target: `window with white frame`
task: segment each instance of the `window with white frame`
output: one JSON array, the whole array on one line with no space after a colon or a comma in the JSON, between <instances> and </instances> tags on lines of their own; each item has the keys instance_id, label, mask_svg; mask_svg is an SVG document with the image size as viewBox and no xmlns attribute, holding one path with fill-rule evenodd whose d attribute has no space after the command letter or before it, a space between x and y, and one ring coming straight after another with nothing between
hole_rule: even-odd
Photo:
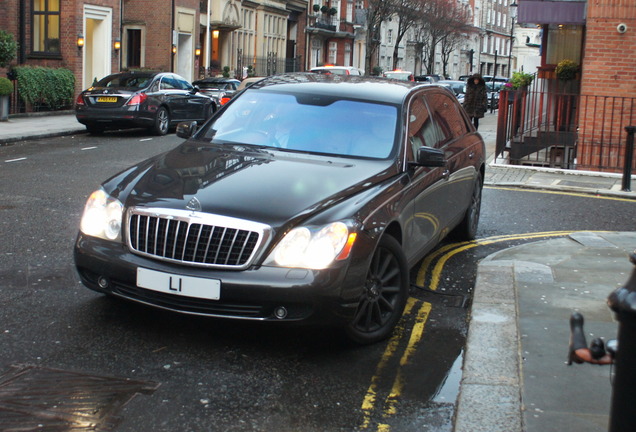
<instances>
[{"instance_id":1,"label":"window with white frame","mask_svg":"<svg viewBox=\"0 0 636 432\"><path fill-rule=\"evenodd\" d=\"M344 66L351 66L351 57L352 47L350 43L345 43L344 48Z\"/></svg>"},{"instance_id":2,"label":"window with white frame","mask_svg":"<svg viewBox=\"0 0 636 432\"><path fill-rule=\"evenodd\" d=\"M330 64L336 64L337 58L337 42L329 42L329 53L328 51L329 60L328 60Z\"/></svg>"}]
</instances>

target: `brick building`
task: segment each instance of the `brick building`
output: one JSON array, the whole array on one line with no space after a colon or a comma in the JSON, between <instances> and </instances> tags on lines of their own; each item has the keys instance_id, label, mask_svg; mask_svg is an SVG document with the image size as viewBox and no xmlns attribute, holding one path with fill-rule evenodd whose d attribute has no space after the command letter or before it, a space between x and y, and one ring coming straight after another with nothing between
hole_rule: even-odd
<instances>
[{"instance_id":1,"label":"brick building","mask_svg":"<svg viewBox=\"0 0 636 432\"><path fill-rule=\"evenodd\" d=\"M235 0L61 0L0 0L0 28L11 33L19 44L19 53L11 66L28 65L70 69L76 78L75 94L90 86L95 80L117 71L141 68L174 72L191 81L204 75L217 74L226 66L232 75L241 76L250 65L258 76L304 69L305 47L305 31L308 4L307 0L257 0L246 2Z\"/></svg>"},{"instance_id":2,"label":"brick building","mask_svg":"<svg viewBox=\"0 0 636 432\"><path fill-rule=\"evenodd\" d=\"M576 169L606 171L621 171L625 163L627 133L624 127L636 125L636 59L632 54L636 46L636 3L632 0L565 1L519 0L519 23L539 25L542 30L542 53L536 83L529 93L520 122L515 120L517 132L521 123L523 136L514 137L511 144L535 148L535 152L544 150L550 154L550 166L556 164L555 159L563 159L558 165ZM578 73L570 80L565 79L557 73L557 66L565 60L570 60L579 66Z\"/></svg>"}]
</instances>

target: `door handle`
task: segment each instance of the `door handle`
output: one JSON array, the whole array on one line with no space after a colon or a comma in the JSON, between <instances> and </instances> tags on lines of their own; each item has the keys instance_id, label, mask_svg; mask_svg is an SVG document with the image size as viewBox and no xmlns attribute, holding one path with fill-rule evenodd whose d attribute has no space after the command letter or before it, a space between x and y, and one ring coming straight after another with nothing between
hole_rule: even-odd
<instances>
[{"instance_id":1,"label":"door handle","mask_svg":"<svg viewBox=\"0 0 636 432\"><path fill-rule=\"evenodd\" d=\"M446 169L442 172L442 177L447 180L449 179L450 174L450 170Z\"/></svg>"}]
</instances>

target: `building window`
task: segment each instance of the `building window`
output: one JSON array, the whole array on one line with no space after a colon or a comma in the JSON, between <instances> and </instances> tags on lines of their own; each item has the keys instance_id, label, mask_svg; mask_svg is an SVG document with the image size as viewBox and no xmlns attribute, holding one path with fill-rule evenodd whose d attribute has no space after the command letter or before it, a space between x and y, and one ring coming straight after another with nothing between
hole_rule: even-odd
<instances>
[{"instance_id":1,"label":"building window","mask_svg":"<svg viewBox=\"0 0 636 432\"><path fill-rule=\"evenodd\" d=\"M126 46L126 67L131 68L137 68L142 66L141 60L142 42L142 33L141 29L126 29L126 35L127 39Z\"/></svg>"},{"instance_id":2,"label":"building window","mask_svg":"<svg viewBox=\"0 0 636 432\"><path fill-rule=\"evenodd\" d=\"M394 44L393 43L393 31L392 29L388 29L387 34L387 43L390 45Z\"/></svg>"},{"instance_id":3,"label":"building window","mask_svg":"<svg viewBox=\"0 0 636 432\"><path fill-rule=\"evenodd\" d=\"M329 48L328 57L329 55L328 62L331 64L336 64L337 60L337 42L329 42Z\"/></svg>"},{"instance_id":4,"label":"building window","mask_svg":"<svg viewBox=\"0 0 636 432\"><path fill-rule=\"evenodd\" d=\"M351 66L352 47L350 43L345 43L344 48L344 66Z\"/></svg>"},{"instance_id":5,"label":"building window","mask_svg":"<svg viewBox=\"0 0 636 432\"><path fill-rule=\"evenodd\" d=\"M347 2L346 17L346 21L349 22L353 22L353 0L348 0Z\"/></svg>"},{"instance_id":6,"label":"building window","mask_svg":"<svg viewBox=\"0 0 636 432\"><path fill-rule=\"evenodd\" d=\"M32 7L32 52L37 54L56 55L60 55L60 4L59 0L33 0Z\"/></svg>"}]
</instances>

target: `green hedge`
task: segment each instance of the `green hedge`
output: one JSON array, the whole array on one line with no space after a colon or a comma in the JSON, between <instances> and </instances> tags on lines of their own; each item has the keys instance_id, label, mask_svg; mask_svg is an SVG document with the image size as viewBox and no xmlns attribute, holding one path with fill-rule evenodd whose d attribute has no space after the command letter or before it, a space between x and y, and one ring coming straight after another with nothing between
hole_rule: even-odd
<instances>
[{"instance_id":1,"label":"green hedge","mask_svg":"<svg viewBox=\"0 0 636 432\"><path fill-rule=\"evenodd\" d=\"M48 106L51 110L55 110L65 107L72 106L74 97L75 78L71 70L63 68L56 69L52 68L25 66L21 66L13 68L17 83L18 91L21 99L25 102L34 106Z\"/></svg>"}]
</instances>

